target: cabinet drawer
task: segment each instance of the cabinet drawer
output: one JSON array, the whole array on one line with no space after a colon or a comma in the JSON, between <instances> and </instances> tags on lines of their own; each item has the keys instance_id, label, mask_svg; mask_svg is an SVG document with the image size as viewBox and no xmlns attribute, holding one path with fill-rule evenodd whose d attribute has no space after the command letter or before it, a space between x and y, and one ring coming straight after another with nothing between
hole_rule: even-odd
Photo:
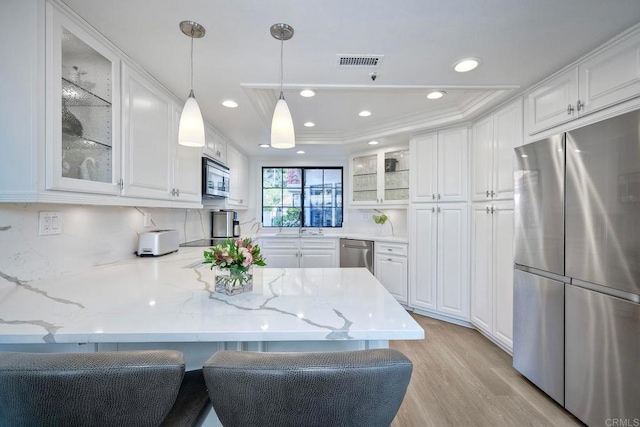
<instances>
[{"instance_id":1,"label":"cabinet drawer","mask_svg":"<svg viewBox=\"0 0 640 427\"><path fill-rule=\"evenodd\" d=\"M328 249L333 250L337 248L337 239L322 239L314 238L308 239L302 238L300 242L300 249Z\"/></svg>"},{"instance_id":2,"label":"cabinet drawer","mask_svg":"<svg viewBox=\"0 0 640 427\"><path fill-rule=\"evenodd\" d=\"M295 238L265 238L261 239L262 243L261 247L265 249L299 249L299 239Z\"/></svg>"},{"instance_id":3,"label":"cabinet drawer","mask_svg":"<svg viewBox=\"0 0 640 427\"><path fill-rule=\"evenodd\" d=\"M375 245L375 252L378 254L382 254L402 256L407 256L407 245L399 244L377 243Z\"/></svg>"}]
</instances>

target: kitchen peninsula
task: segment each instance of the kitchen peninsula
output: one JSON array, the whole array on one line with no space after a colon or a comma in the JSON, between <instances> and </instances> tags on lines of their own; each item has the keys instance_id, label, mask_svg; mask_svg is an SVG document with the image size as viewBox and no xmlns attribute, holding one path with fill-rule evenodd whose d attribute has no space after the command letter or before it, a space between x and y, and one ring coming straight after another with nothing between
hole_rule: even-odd
<instances>
[{"instance_id":1,"label":"kitchen peninsula","mask_svg":"<svg viewBox=\"0 0 640 427\"><path fill-rule=\"evenodd\" d=\"M10 278L0 286L0 351L79 351L86 352L162 348L177 349L184 353L189 368L198 368L214 352L221 349L264 351L333 351L388 347L388 341L395 339L423 339L424 331L366 269L293 269L255 268L253 291L231 297L215 292L212 271L202 263L202 248L181 248L178 253L156 258L135 258L96 267L81 272L28 282Z\"/></svg>"}]
</instances>

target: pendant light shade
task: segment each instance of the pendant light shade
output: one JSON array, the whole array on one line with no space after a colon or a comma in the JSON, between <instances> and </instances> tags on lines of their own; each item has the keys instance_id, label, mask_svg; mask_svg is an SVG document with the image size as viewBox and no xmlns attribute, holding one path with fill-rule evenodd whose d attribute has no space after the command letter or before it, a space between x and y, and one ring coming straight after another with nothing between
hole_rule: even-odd
<instances>
[{"instance_id":1,"label":"pendant light shade","mask_svg":"<svg viewBox=\"0 0 640 427\"><path fill-rule=\"evenodd\" d=\"M281 41L281 76L280 95L275 108L272 120L271 129L271 145L273 148L286 149L295 147L295 135L292 117L290 111L283 94L283 42L292 38L294 31L292 27L283 23L279 23L274 25L270 28L270 32L273 37Z\"/></svg>"},{"instance_id":2,"label":"pendant light shade","mask_svg":"<svg viewBox=\"0 0 640 427\"><path fill-rule=\"evenodd\" d=\"M203 147L205 144L205 139L204 124L199 106L195 98L193 90L193 38L203 38L206 30L198 23L191 21L184 21L180 23L180 27L183 33L191 38L191 88L189 96L186 101L180 119L179 126L178 141L180 145L191 147Z\"/></svg>"},{"instance_id":3,"label":"pendant light shade","mask_svg":"<svg viewBox=\"0 0 640 427\"><path fill-rule=\"evenodd\" d=\"M182 145L192 147L203 147L205 144L205 137L204 126L201 111L193 93L193 91L191 91L189 96L185 103L180 119L179 126L179 144Z\"/></svg>"},{"instance_id":4,"label":"pendant light shade","mask_svg":"<svg viewBox=\"0 0 640 427\"><path fill-rule=\"evenodd\" d=\"M282 93L281 93L280 98L277 102L274 112L271 128L271 146L275 148L284 149L295 147L295 136L293 123L290 111Z\"/></svg>"}]
</instances>

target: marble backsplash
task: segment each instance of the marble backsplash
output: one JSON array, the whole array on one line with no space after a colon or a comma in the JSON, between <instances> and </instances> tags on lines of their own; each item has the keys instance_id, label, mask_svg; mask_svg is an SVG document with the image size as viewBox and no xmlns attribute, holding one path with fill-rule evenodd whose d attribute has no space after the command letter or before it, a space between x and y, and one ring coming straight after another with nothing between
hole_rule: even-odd
<instances>
[{"instance_id":1,"label":"marble backsplash","mask_svg":"<svg viewBox=\"0 0 640 427\"><path fill-rule=\"evenodd\" d=\"M134 253L137 249L138 234L151 230L172 228L179 230L181 242L195 240L210 236L209 210L90 206L47 204L25 204L3 203L0 207L0 284L4 281L29 281L44 277L83 270L95 266L134 257ZM39 215L40 211L61 212L62 234L39 236ZM153 222L152 227L144 228L144 213L148 214Z\"/></svg>"},{"instance_id":2,"label":"marble backsplash","mask_svg":"<svg viewBox=\"0 0 640 427\"><path fill-rule=\"evenodd\" d=\"M1 203L0 208L0 282L29 281L65 273L80 271L97 265L106 264L134 257L139 234L154 229L178 229L181 242L196 240L210 236L210 210L95 206L47 204L31 204ZM352 233L378 235L379 228L370 217L376 210L350 209L345 212L345 226L341 231ZM380 210L390 219L383 227L383 235L391 236L393 231L393 236L407 236L407 210ZM61 212L62 234L39 236L39 212ZM238 213L243 233L253 234L258 231L260 219L246 211ZM153 222L152 227L144 228L144 216L145 212Z\"/></svg>"}]
</instances>

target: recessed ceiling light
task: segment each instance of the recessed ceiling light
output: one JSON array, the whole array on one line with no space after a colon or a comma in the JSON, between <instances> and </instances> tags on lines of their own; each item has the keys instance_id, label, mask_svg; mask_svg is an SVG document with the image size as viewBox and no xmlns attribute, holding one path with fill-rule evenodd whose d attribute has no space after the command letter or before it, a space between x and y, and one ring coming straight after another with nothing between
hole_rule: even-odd
<instances>
[{"instance_id":1,"label":"recessed ceiling light","mask_svg":"<svg viewBox=\"0 0 640 427\"><path fill-rule=\"evenodd\" d=\"M480 58L467 58L459 61L455 63L453 67L455 71L463 73L463 72L467 72L472 70L476 68L480 65Z\"/></svg>"},{"instance_id":2,"label":"recessed ceiling light","mask_svg":"<svg viewBox=\"0 0 640 427\"><path fill-rule=\"evenodd\" d=\"M437 91L433 91L427 94L427 98L433 100L442 98L446 93L447 92L443 91L435 90Z\"/></svg>"},{"instance_id":3,"label":"recessed ceiling light","mask_svg":"<svg viewBox=\"0 0 640 427\"><path fill-rule=\"evenodd\" d=\"M313 122L305 122L304 125L306 127L314 127L315 125L315 123Z\"/></svg>"},{"instance_id":4,"label":"recessed ceiling light","mask_svg":"<svg viewBox=\"0 0 640 427\"><path fill-rule=\"evenodd\" d=\"M225 100L221 102L222 105L228 108L237 108L238 106L238 105L235 101L231 100Z\"/></svg>"},{"instance_id":5,"label":"recessed ceiling light","mask_svg":"<svg viewBox=\"0 0 640 427\"><path fill-rule=\"evenodd\" d=\"M297 154L305 154L305 151L301 150L297 151Z\"/></svg>"},{"instance_id":6,"label":"recessed ceiling light","mask_svg":"<svg viewBox=\"0 0 640 427\"><path fill-rule=\"evenodd\" d=\"M379 144L379 142L374 140L373 141L369 141L368 144L371 145L375 145Z\"/></svg>"},{"instance_id":7,"label":"recessed ceiling light","mask_svg":"<svg viewBox=\"0 0 640 427\"><path fill-rule=\"evenodd\" d=\"M268 144L259 144L259 147L264 148L270 148L270 145Z\"/></svg>"},{"instance_id":8,"label":"recessed ceiling light","mask_svg":"<svg viewBox=\"0 0 640 427\"><path fill-rule=\"evenodd\" d=\"M364 110L359 113L360 118L361 117L366 117L371 116L372 113L370 111Z\"/></svg>"},{"instance_id":9,"label":"recessed ceiling light","mask_svg":"<svg viewBox=\"0 0 640 427\"><path fill-rule=\"evenodd\" d=\"M300 92L300 95L303 97L312 97L316 95L315 91L309 89L305 89Z\"/></svg>"},{"instance_id":10,"label":"recessed ceiling light","mask_svg":"<svg viewBox=\"0 0 640 427\"><path fill-rule=\"evenodd\" d=\"M526 158L529 156L525 154L522 154L521 156L522 158Z\"/></svg>"}]
</instances>

